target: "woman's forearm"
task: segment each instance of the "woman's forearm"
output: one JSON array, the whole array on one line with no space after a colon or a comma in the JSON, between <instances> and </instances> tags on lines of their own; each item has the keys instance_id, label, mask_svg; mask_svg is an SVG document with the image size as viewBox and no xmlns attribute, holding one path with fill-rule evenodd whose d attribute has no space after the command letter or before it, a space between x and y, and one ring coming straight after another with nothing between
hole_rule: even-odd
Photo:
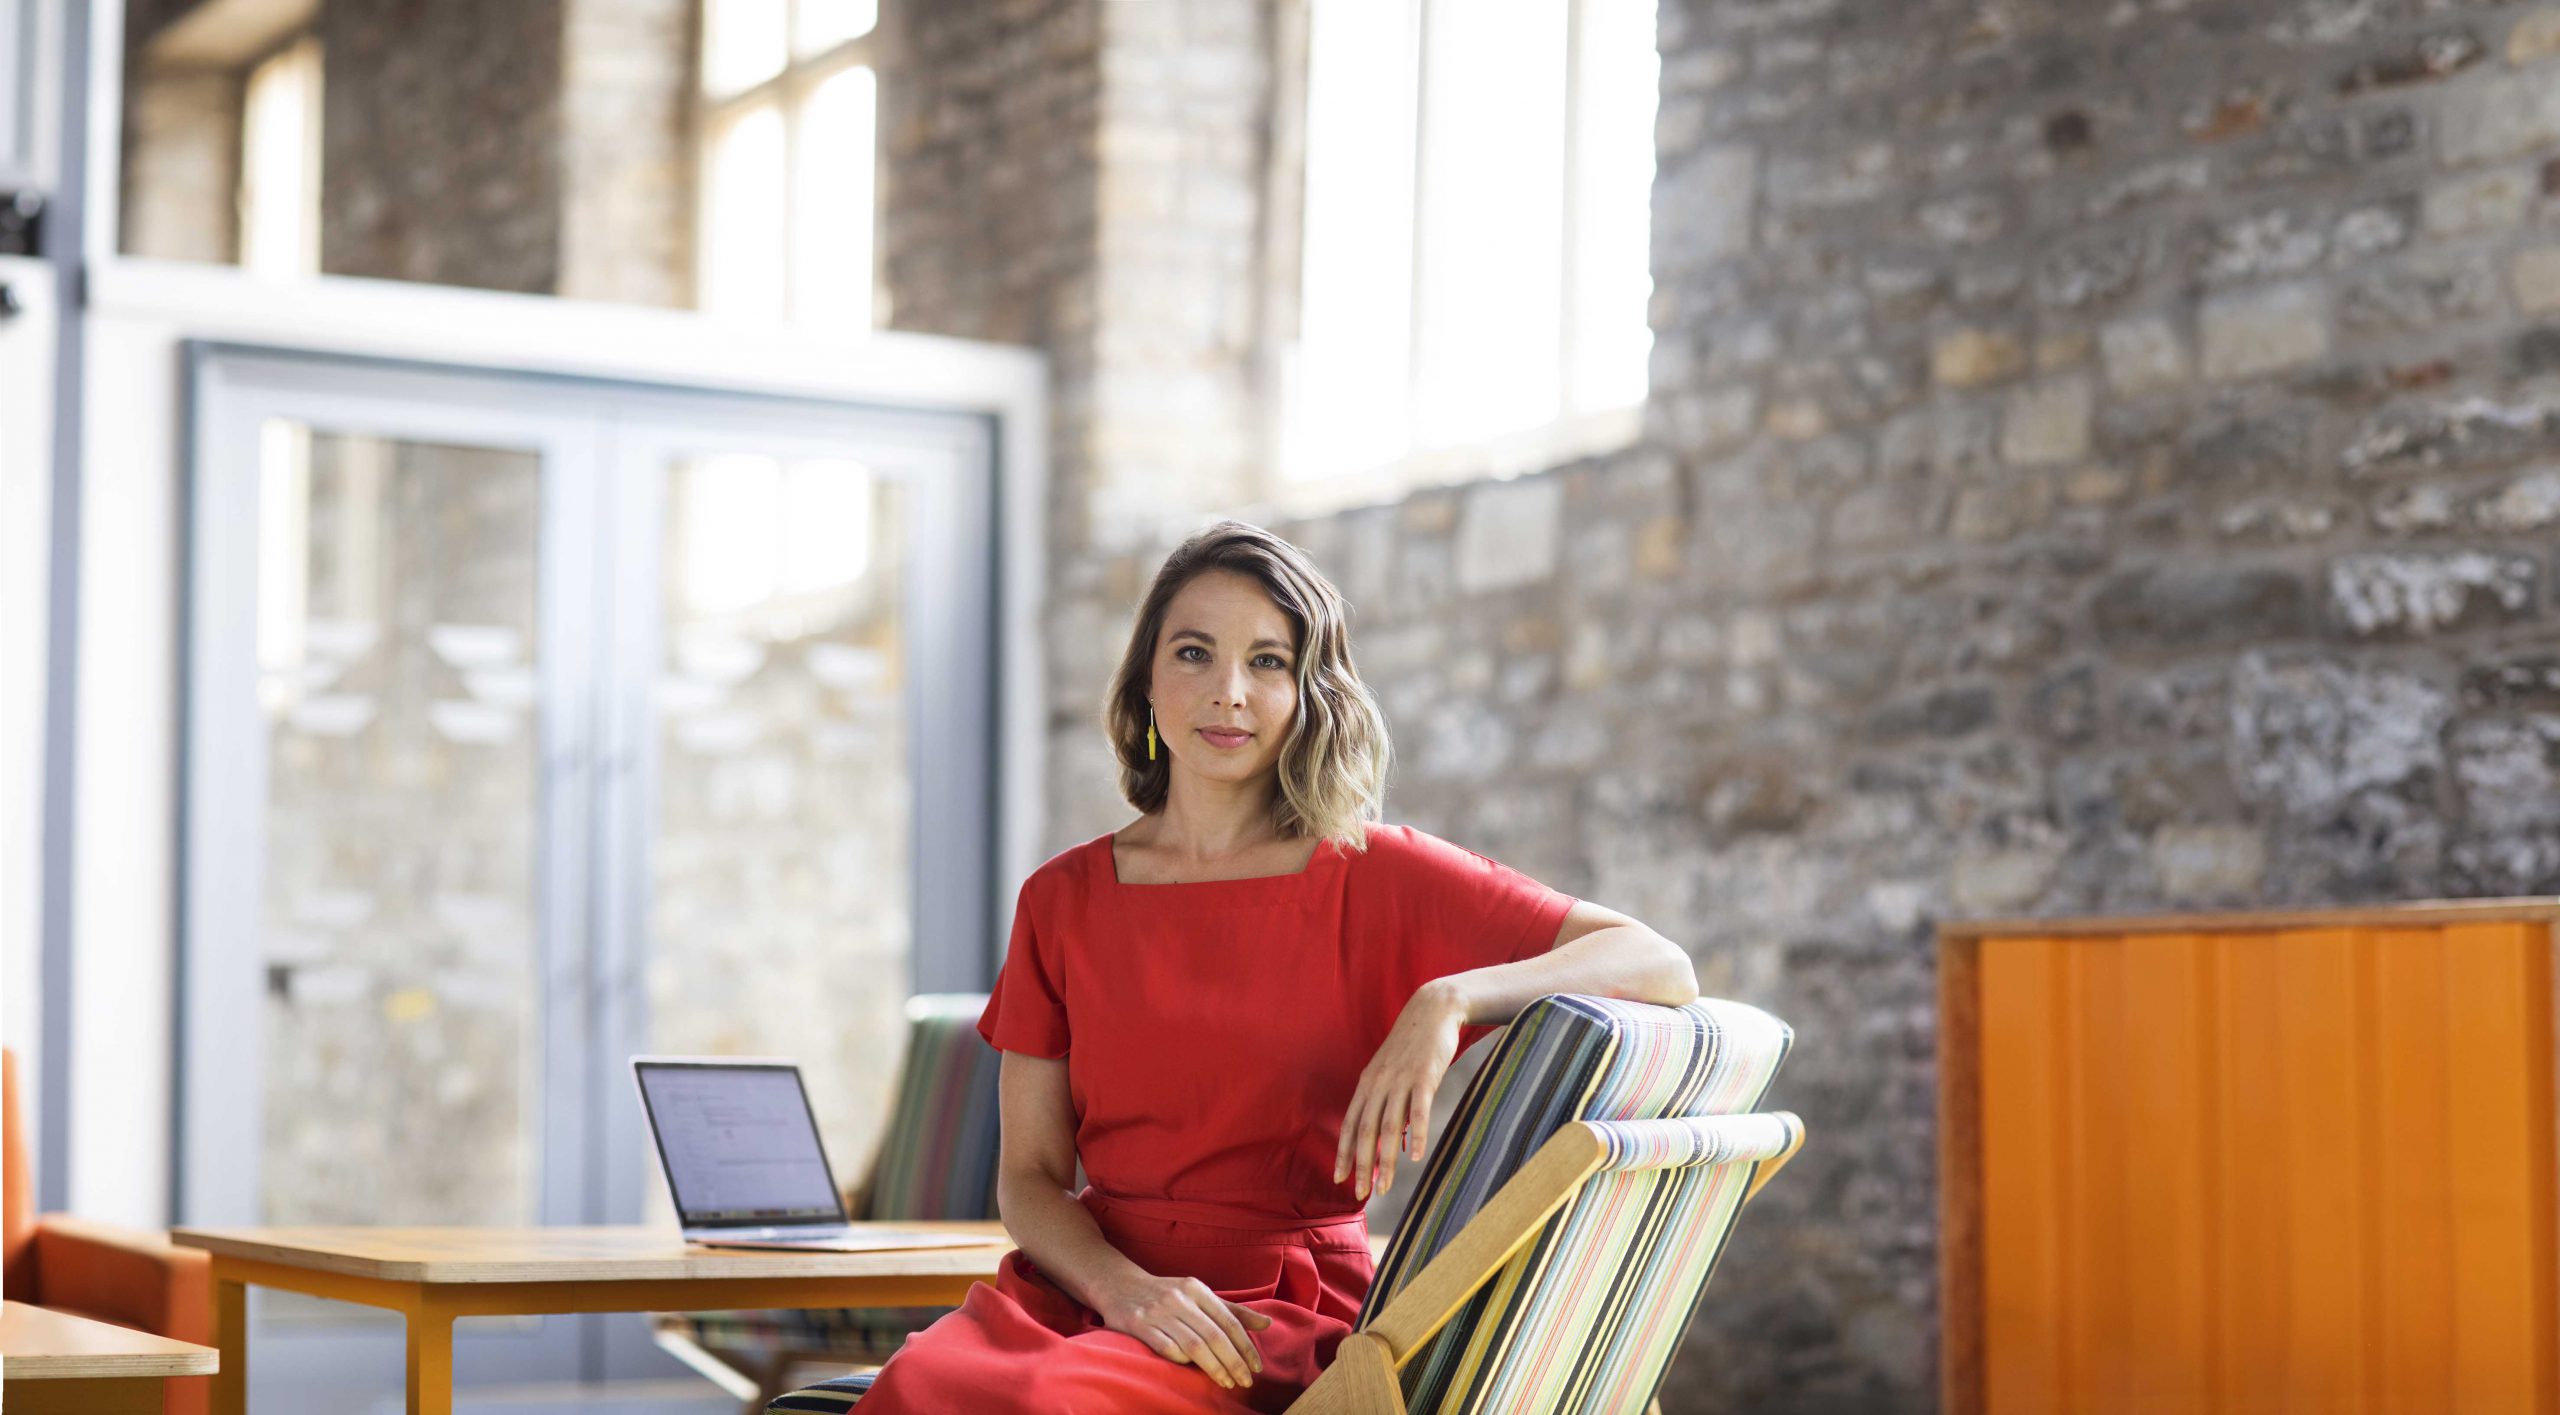
<instances>
[{"instance_id":1,"label":"woman's forearm","mask_svg":"<svg viewBox=\"0 0 2560 1415\"><path fill-rule=\"evenodd\" d=\"M998 1180L998 1208L1010 1238L1040 1271L1081 1304L1100 1312L1105 1291L1127 1277L1145 1272L1106 1240L1091 1212L1065 1189L1039 1175L1000 1173Z\"/></svg>"},{"instance_id":2,"label":"woman's forearm","mask_svg":"<svg viewBox=\"0 0 2560 1415\"><path fill-rule=\"evenodd\" d=\"M1532 958L1441 977L1425 985L1466 1024L1495 1025L1510 1023L1529 1002L1552 993L1573 993L1679 1006L1699 997L1693 964L1684 950L1642 925L1621 925L1580 935Z\"/></svg>"}]
</instances>

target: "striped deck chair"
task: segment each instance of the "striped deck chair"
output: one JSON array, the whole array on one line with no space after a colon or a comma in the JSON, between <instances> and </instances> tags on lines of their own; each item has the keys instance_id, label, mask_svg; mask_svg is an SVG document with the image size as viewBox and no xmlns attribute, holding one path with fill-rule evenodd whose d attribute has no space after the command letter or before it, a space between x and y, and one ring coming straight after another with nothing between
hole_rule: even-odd
<instances>
[{"instance_id":1,"label":"striped deck chair","mask_svg":"<svg viewBox=\"0 0 2560 1415\"><path fill-rule=\"evenodd\" d=\"M1792 1114L1754 1114L1793 1039L1788 1027L1760 1009L1708 998L1675 1008L1560 993L1539 999L1518 1015L1464 1095L1446 1132L1434 1147L1355 1326L1323 1377L1290 1407L1295 1415L1632 1415L1651 1405L1740 1208L1800 1147L1804 1129ZM873 1379L864 1373L778 1399L772 1411L839 1412L854 1404Z\"/></svg>"},{"instance_id":2,"label":"striped deck chair","mask_svg":"<svg viewBox=\"0 0 2560 1415\"><path fill-rule=\"evenodd\" d=\"M848 1213L858 1221L994 1220L999 1136L999 1056L975 1031L987 994L928 994L909 998L906 1008L909 1033L894 1108L870 1170L848 1196ZM938 1306L825 1310L728 1311L662 1314L652 1324L657 1343L742 1401L745 1412L762 1411L777 1394L790 1388L793 1368L811 1363L878 1366L910 1335L952 1309Z\"/></svg>"}]
</instances>

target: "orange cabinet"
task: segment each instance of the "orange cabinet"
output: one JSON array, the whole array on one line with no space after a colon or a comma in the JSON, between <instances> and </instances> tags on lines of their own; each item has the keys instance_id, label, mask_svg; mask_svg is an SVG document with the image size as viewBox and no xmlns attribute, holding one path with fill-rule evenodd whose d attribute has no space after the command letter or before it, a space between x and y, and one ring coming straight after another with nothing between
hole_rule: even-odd
<instances>
[{"instance_id":1,"label":"orange cabinet","mask_svg":"<svg viewBox=\"0 0 2560 1415\"><path fill-rule=\"evenodd\" d=\"M2535 899L2307 913L1950 925L1940 935L1941 1179L1945 1405L1950 1415L2082 1412L2560 1415L2560 1165L2555 1165L2554 939L2560 901Z\"/></svg>"}]
</instances>

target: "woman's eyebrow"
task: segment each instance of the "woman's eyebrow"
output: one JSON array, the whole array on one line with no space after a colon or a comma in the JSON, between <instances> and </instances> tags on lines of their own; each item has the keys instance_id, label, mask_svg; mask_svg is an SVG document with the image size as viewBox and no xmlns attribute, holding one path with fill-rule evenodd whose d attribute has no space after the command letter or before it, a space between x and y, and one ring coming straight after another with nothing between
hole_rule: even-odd
<instances>
[{"instance_id":1,"label":"woman's eyebrow","mask_svg":"<svg viewBox=\"0 0 2560 1415\"><path fill-rule=\"evenodd\" d=\"M1214 647L1217 641L1204 631L1190 628L1172 630L1167 637L1168 642L1188 638L1194 639ZM1269 647L1288 651L1290 646L1284 641L1266 637L1254 641L1250 647L1257 649Z\"/></svg>"}]
</instances>

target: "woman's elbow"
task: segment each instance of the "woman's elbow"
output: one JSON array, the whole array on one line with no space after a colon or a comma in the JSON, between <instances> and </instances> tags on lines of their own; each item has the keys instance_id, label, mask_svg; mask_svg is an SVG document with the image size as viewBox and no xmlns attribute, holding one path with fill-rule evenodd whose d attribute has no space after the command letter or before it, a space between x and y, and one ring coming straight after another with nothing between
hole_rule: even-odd
<instances>
[{"instance_id":1,"label":"woman's elbow","mask_svg":"<svg viewBox=\"0 0 2560 1415\"><path fill-rule=\"evenodd\" d=\"M1697 1000L1700 994L1693 962L1687 952L1678 945L1657 935L1660 948L1658 992L1654 1000L1665 1006L1680 1006Z\"/></svg>"}]
</instances>

